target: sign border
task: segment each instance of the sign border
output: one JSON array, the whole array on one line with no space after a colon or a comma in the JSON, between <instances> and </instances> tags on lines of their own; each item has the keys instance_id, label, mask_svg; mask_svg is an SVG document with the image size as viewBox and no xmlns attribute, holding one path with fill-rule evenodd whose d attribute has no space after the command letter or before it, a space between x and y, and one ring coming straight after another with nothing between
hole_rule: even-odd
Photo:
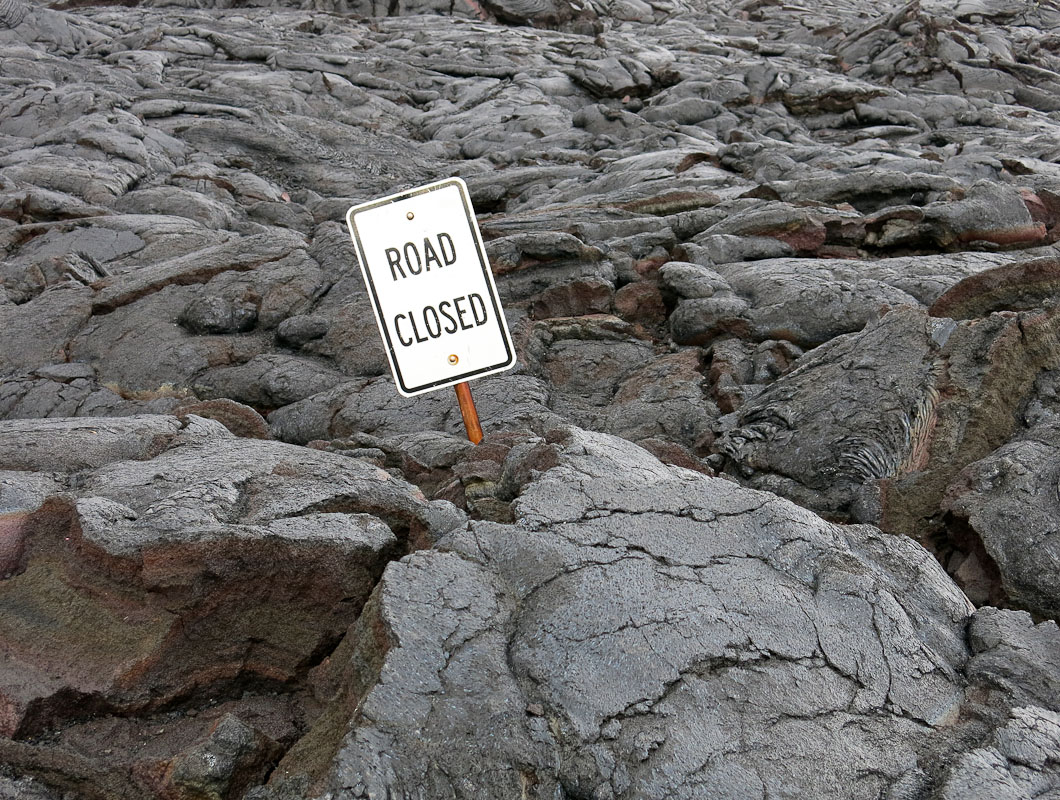
<instances>
[{"instance_id":1,"label":"sign border","mask_svg":"<svg viewBox=\"0 0 1060 800\"><path fill-rule=\"evenodd\" d=\"M355 246L361 273L369 292L376 321L384 342L387 356L398 391L404 396L411 397L460 383L472 378L482 377L509 369L517 362L507 321L501 308L497 290L465 182L460 177L451 177L439 181L354 206L348 209L346 216L347 226ZM376 288L369 271L366 266L367 261L354 218L356 214L441 189L449 186L457 186L475 243L478 256L506 351L506 358L499 363L410 388L406 386L388 330L384 323Z\"/></svg>"}]
</instances>

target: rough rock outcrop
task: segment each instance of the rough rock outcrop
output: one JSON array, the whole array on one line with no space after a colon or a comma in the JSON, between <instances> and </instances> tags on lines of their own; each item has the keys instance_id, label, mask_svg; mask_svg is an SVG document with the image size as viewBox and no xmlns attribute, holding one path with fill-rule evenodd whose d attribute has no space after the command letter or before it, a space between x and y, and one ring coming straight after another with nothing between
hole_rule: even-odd
<instances>
[{"instance_id":1,"label":"rough rock outcrop","mask_svg":"<svg viewBox=\"0 0 1060 800\"><path fill-rule=\"evenodd\" d=\"M972 657L964 636L973 608L927 552L909 540L866 526L834 526L775 496L661 464L647 453L618 439L568 429L550 437L560 463L525 486L515 505L519 525L476 522L445 537L437 548L391 564L361 617L326 668L329 686L340 686L330 712L278 766L273 784L296 783L314 748L339 746L333 766L311 777L310 785L345 796L430 796L717 797L780 796L877 797L915 787L924 797L932 786L954 786L964 765L947 778L938 756L981 737L983 725L963 718L977 709L965 672ZM1048 786L1057 748L1047 735L1027 775ZM1015 710L1016 719L1052 719L1051 711ZM995 734L1009 742L1011 723Z\"/></svg>"},{"instance_id":2,"label":"rough rock outcrop","mask_svg":"<svg viewBox=\"0 0 1060 800\"><path fill-rule=\"evenodd\" d=\"M20 799L303 800L313 797L716 797L929 798L1046 796L1057 792L1056 434L1060 411L1057 291L1060 248L1060 7L1055 0L777 3L770 0L162 0L0 0L0 796ZM396 394L343 217L350 205L454 174L467 182L518 354L516 370L474 383L486 439L471 446L450 390L408 399Z\"/></svg>"},{"instance_id":3,"label":"rough rock outcrop","mask_svg":"<svg viewBox=\"0 0 1060 800\"><path fill-rule=\"evenodd\" d=\"M0 445L11 468L0 490L4 516L0 594L3 616L0 723L3 735L21 737L87 714L145 712L243 686L281 686L295 679L330 650L368 596L387 562L411 547L423 546L462 521L462 514L446 503L428 504L413 487L362 461L274 442L238 439L219 423L194 416L168 417L64 420L36 428L35 448L14 453L26 423L7 422L0 429ZM33 475L51 473L53 484L42 486Z\"/></svg>"},{"instance_id":4,"label":"rough rock outcrop","mask_svg":"<svg viewBox=\"0 0 1060 800\"><path fill-rule=\"evenodd\" d=\"M836 518L877 523L890 532L912 536L933 547L955 575L964 567L963 581L984 583L1003 549L1012 548L1011 559L1028 552L1026 530L1011 531L1007 547L993 539L985 555L976 536L968 543L955 534L947 541L941 529L943 511L956 509L949 486L963 467L990 455L1021 428L1021 409L1032 400L1039 374L1057 367L1060 352L1055 309L1031 312L1007 312L965 322L930 317L915 309L892 312L860 333L838 337L802 358L797 367L721 422L724 431L716 443L718 463L758 488L773 490ZM978 601L1001 601L1005 596L982 584L974 595ZM1032 609L1055 608L1037 597ZM883 357L883 351L903 353L900 361ZM1006 513L992 504L992 514Z\"/></svg>"},{"instance_id":5,"label":"rough rock outcrop","mask_svg":"<svg viewBox=\"0 0 1060 800\"><path fill-rule=\"evenodd\" d=\"M1049 617L1060 617L1060 537L1055 527L1059 502L1056 489L1060 476L1060 459L1056 450L1060 434L1055 425L1043 424L999 448L986 457L966 467L947 491L943 507L967 521L982 541L987 553L997 566L1005 593L1020 606Z\"/></svg>"}]
</instances>

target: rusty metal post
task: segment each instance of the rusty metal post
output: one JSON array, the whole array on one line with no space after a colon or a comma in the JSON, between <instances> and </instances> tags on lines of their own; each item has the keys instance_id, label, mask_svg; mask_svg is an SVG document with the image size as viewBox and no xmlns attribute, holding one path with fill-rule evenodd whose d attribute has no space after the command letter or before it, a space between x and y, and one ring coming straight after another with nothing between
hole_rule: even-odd
<instances>
[{"instance_id":1,"label":"rusty metal post","mask_svg":"<svg viewBox=\"0 0 1060 800\"><path fill-rule=\"evenodd\" d=\"M466 381L455 385L459 405L468 438L472 443L476 445L484 438L469 385Z\"/></svg>"}]
</instances>

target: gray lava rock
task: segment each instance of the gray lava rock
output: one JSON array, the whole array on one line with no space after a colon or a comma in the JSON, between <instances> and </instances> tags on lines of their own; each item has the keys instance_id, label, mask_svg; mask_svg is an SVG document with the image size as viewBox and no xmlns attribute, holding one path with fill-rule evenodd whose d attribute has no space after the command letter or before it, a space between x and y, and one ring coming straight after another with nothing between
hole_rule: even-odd
<instances>
[{"instance_id":1,"label":"gray lava rock","mask_svg":"<svg viewBox=\"0 0 1060 800\"><path fill-rule=\"evenodd\" d=\"M952 769L938 795L943 800L974 798L1005 800L1037 795L1048 795L1060 789L1060 715L1034 706L1013 709L1006 725L996 731L989 745L962 755Z\"/></svg>"},{"instance_id":2,"label":"gray lava rock","mask_svg":"<svg viewBox=\"0 0 1060 800\"><path fill-rule=\"evenodd\" d=\"M0 368L4 373L35 368L62 360L67 343L85 325L91 314L92 291L86 287L67 284L61 284L43 292L32 300L21 304L0 304L0 326L17 346L0 348Z\"/></svg>"},{"instance_id":3,"label":"gray lava rock","mask_svg":"<svg viewBox=\"0 0 1060 800\"><path fill-rule=\"evenodd\" d=\"M276 330L277 339L282 343L294 347L300 347L307 343L321 338L326 334L330 326L329 320L325 317L318 315L302 315L289 318L280 323Z\"/></svg>"},{"instance_id":4,"label":"gray lava rock","mask_svg":"<svg viewBox=\"0 0 1060 800\"><path fill-rule=\"evenodd\" d=\"M173 186L133 190L119 197L112 204L116 211L128 214L160 214L186 217L213 229L227 229L234 223L232 211L222 202L195 191Z\"/></svg>"},{"instance_id":5,"label":"gray lava rock","mask_svg":"<svg viewBox=\"0 0 1060 800\"><path fill-rule=\"evenodd\" d=\"M858 331L888 308L904 305L930 305L946 290L965 277L983 271L996 264L1010 262L1012 257L978 254L974 256L936 256L886 259L875 262L839 259L774 259L728 264L711 264L749 308L743 314L754 338L786 338L802 346L816 346L842 334Z\"/></svg>"},{"instance_id":6,"label":"gray lava rock","mask_svg":"<svg viewBox=\"0 0 1060 800\"><path fill-rule=\"evenodd\" d=\"M949 488L944 504L946 509L967 520L1000 572L1002 584L1011 601L1038 614L1054 617L1060 614L1060 532L1056 530L1055 521L1060 510L1060 499L1054 489L1060 479L1060 459L1056 450L1060 445L1060 427L1044 424L1034 428L980 460L968 465Z\"/></svg>"},{"instance_id":7,"label":"gray lava rock","mask_svg":"<svg viewBox=\"0 0 1060 800\"><path fill-rule=\"evenodd\" d=\"M422 432L426 429L463 433L463 424L454 394L450 392L429 393L412 398L400 397L393 388L393 378L387 377L349 382L273 411L268 418L274 437L283 441L303 444L313 440L345 438L359 432L385 437ZM518 374L497 376L477 383L473 392L482 424L547 430L563 420L548 408L551 394L540 379Z\"/></svg>"},{"instance_id":8,"label":"gray lava rock","mask_svg":"<svg viewBox=\"0 0 1060 800\"><path fill-rule=\"evenodd\" d=\"M73 472L119 460L143 460L151 458L166 448L183 425L176 417L143 415L117 419L90 419L17 420L0 423L0 450L2 461L8 469L36 471ZM26 439L32 435L34 442L32 447L26 448Z\"/></svg>"},{"instance_id":9,"label":"gray lava rock","mask_svg":"<svg viewBox=\"0 0 1060 800\"><path fill-rule=\"evenodd\" d=\"M719 414L704 394L704 378L699 353L691 349L681 352L660 357L635 372L620 386L611 403L607 431L633 441L655 438L678 443L693 449L701 447L712 438L711 427Z\"/></svg>"},{"instance_id":10,"label":"gray lava rock","mask_svg":"<svg viewBox=\"0 0 1060 800\"><path fill-rule=\"evenodd\" d=\"M208 370L195 384L196 394L203 398L230 398L259 408L274 408L289 405L348 381L348 376L308 359L278 353L256 356L245 364Z\"/></svg>"},{"instance_id":11,"label":"gray lava rock","mask_svg":"<svg viewBox=\"0 0 1060 800\"><path fill-rule=\"evenodd\" d=\"M1014 706L1037 705L1058 712L1060 692L1060 630L1052 619L1035 625L1029 613L982 607L973 616L969 628L969 642L975 654L965 671L971 681L1003 693L1005 702Z\"/></svg>"},{"instance_id":12,"label":"gray lava rock","mask_svg":"<svg viewBox=\"0 0 1060 800\"><path fill-rule=\"evenodd\" d=\"M668 262L659 269L660 283L684 299L712 298L717 294L731 294L732 290L727 281L721 275L705 266L686 262Z\"/></svg>"},{"instance_id":13,"label":"gray lava rock","mask_svg":"<svg viewBox=\"0 0 1060 800\"><path fill-rule=\"evenodd\" d=\"M230 713L219 721L205 742L178 757L171 765L166 778L177 796L221 798L238 796L250 785L260 782L279 755L281 748L266 735L254 729Z\"/></svg>"},{"instance_id":14,"label":"gray lava rock","mask_svg":"<svg viewBox=\"0 0 1060 800\"><path fill-rule=\"evenodd\" d=\"M583 425L593 428L603 427L607 409L620 385L638 368L646 365L653 355L651 344L638 337L632 326L613 317L597 316L543 321L535 324L527 350L528 369L551 386L549 406L567 419L576 419Z\"/></svg>"},{"instance_id":15,"label":"gray lava rock","mask_svg":"<svg viewBox=\"0 0 1060 800\"><path fill-rule=\"evenodd\" d=\"M205 295L194 298L180 314L180 323L191 332L200 334L237 333L252 330L257 322L258 311L257 304L252 297L233 298L210 295Z\"/></svg>"},{"instance_id":16,"label":"gray lava rock","mask_svg":"<svg viewBox=\"0 0 1060 800\"><path fill-rule=\"evenodd\" d=\"M972 186L963 200L953 203L933 203L924 208L924 218L940 227L934 235L943 246L957 241L990 242L1002 245L1044 243L1046 232L1045 226L1033 220L1023 196L1016 190L981 180Z\"/></svg>"},{"instance_id":17,"label":"gray lava rock","mask_svg":"<svg viewBox=\"0 0 1060 800\"><path fill-rule=\"evenodd\" d=\"M715 264L723 264L744 261L795 256L795 248L790 244L778 238L752 235L748 236L719 233L701 234L695 237L695 245L687 245L685 249L696 253L700 259L708 259Z\"/></svg>"},{"instance_id":18,"label":"gray lava rock","mask_svg":"<svg viewBox=\"0 0 1060 800\"><path fill-rule=\"evenodd\" d=\"M967 0L698 3L691 0L144 0L117 6L0 0L0 673L0 729L0 791L109 798L245 795L256 800L394 794L422 797L933 797L1054 791L1049 733L1056 689L1055 629L989 603L1058 614L1049 569L1053 432L1060 407L1056 295L1060 285L1060 69L1056 2ZM519 358L516 371L475 382L485 440L470 445L451 390L407 400L396 393L343 216L350 206L455 174L468 180ZM832 526L777 495L841 521L877 521L883 529ZM565 430L572 423L639 442L670 468L617 439ZM226 712L248 728L203 745ZM277 753L250 728L291 750L259 788ZM207 761L217 756L233 779L213 781ZM938 563L980 609L973 615ZM274 711L250 714L246 692Z\"/></svg>"},{"instance_id":19,"label":"gray lava rock","mask_svg":"<svg viewBox=\"0 0 1060 800\"><path fill-rule=\"evenodd\" d=\"M56 800L57 796L48 790L45 785L29 777L12 778L0 775L0 797L4 800Z\"/></svg>"},{"instance_id":20,"label":"gray lava rock","mask_svg":"<svg viewBox=\"0 0 1060 800\"><path fill-rule=\"evenodd\" d=\"M570 74L572 80L584 86L599 97L619 97L644 94L651 88L651 77L642 65L631 59L613 56L589 61L578 61L575 68Z\"/></svg>"},{"instance_id":21,"label":"gray lava rock","mask_svg":"<svg viewBox=\"0 0 1060 800\"><path fill-rule=\"evenodd\" d=\"M961 468L991 453L1015 432L1019 406L1031 395L1037 375L1060 358L1056 312L993 315L983 320L957 323L908 308L892 312L860 333L841 337L804 355L793 369L726 420L714 448L732 464L732 471L756 486L787 495L825 514L876 522L891 531L924 536L941 509L944 492ZM879 356L880 349L904 354L900 361Z\"/></svg>"},{"instance_id":22,"label":"gray lava rock","mask_svg":"<svg viewBox=\"0 0 1060 800\"><path fill-rule=\"evenodd\" d=\"M94 370L87 365L70 363L51 367L0 379L0 419L33 419L67 417L123 416L144 413L166 413L180 403L176 396L161 396L143 401L125 398L96 380ZM88 368L68 377L58 373L60 367Z\"/></svg>"},{"instance_id":23,"label":"gray lava rock","mask_svg":"<svg viewBox=\"0 0 1060 800\"><path fill-rule=\"evenodd\" d=\"M460 793L552 797L558 792L588 796L702 796L705 774L716 798L809 785L820 796L876 797L910 774L936 741L951 737L962 695L959 672L967 657L962 630L971 608L929 555L911 542L864 527L834 527L782 500L659 463L642 450L611 437L568 431L559 466L529 484L516 502L519 526L480 523L447 539L438 551L417 554L389 568L366 614L331 667L365 690L333 701L357 718L338 751L328 784L359 796L429 787L431 797L457 797ZM389 632L381 650L367 639L380 624ZM279 767L294 773L299 763L297 746ZM747 730L761 731L752 749L738 745ZM875 765L871 780L856 775L868 763Z\"/></svg>"},{"instance_id":24,"label":"gray lava rock","mask_svg":"<svg viewBox=\"0 0 1060 800\"><path fill-rule=\"evenodd\" d=\"M446 503L428 504L416 489L359 460L278 443L235 438L219 423L189 415L183 422L172 416L53 423L37 422L36 447L4 455L4 462L26 470L66 471L66 495L53 496L38 509L7 520L0 541L22 543L0 581L0 605L4 606L0 692L6 711L0 733L7 737L38 732L56 721L85 713L80 697L93 696L93 708L133 713L250 681L291 681L356 615L387 561L413 543L426 544L464 521L462 513ZM5 450L24 439L22 421L0 423ZM251 765L230 752L235 772L261 767L260 744L250 749ZM187 760L173 780L214 780ZM35 642L68 642L60 651ZM80 631L91 620L91 643Z\"/></svg>"}]
</instances>

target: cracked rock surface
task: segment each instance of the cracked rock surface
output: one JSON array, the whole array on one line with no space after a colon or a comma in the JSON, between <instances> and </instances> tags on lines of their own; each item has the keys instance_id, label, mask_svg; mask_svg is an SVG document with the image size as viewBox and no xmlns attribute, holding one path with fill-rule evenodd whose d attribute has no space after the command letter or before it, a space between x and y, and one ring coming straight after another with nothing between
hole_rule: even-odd
<instances>
[{"instance_id":1,"label":"cracked rock surface","mask_svg":"<svg viewBox=\"0 0 1060 800\"><path fill-rule=\"evenodd\" d=\"M308 784L344 797L411 796L423 786L431 797L519 796L642 797L880 796L913 785L921 795L959 779L944 773L945 753L959 752L983 735L1005 694L985 700L988 670L969 675L973 656L965 637L974 609L934 559L916 543L869 526L836 526L776 496L666 465L621 439L570 429L553 435L560 464L526 486L515 504L519 525L475 522L444 537L437 547L390 565L369 605L327 667L339 689L332 703L351 728L313 729L307 739L342 736L331 768L310 779ZM278 785L297 782L305 762L297 746L278 767ZM1050 711L1036 706L1018 712L1051 720ZM362 690L360 682L370 652L372 678ZM998 636L1015 645L1019 623ZM1043 762L1055 757L1055 745L1043 743Z\"/></svg>"},{"instance_id":2,"label":"cracked rock surface","mask_svg":"<svg viewBox=\"0 0 1060 800\"><path fill-rule=\"evenodd\" d=\"M337 800L341 798L886 798L890 800L1049 797L1059 792L1060 494L1060 5L1055 0L783 3L766 0L140 0L0 0L0 798L23 800ZM518 356L515 370L474 382L486 439L471 446L450 390L407 399L396 393L343 217L349 206L454 174L467 181Z\"/></svg>"}]
</instances>

